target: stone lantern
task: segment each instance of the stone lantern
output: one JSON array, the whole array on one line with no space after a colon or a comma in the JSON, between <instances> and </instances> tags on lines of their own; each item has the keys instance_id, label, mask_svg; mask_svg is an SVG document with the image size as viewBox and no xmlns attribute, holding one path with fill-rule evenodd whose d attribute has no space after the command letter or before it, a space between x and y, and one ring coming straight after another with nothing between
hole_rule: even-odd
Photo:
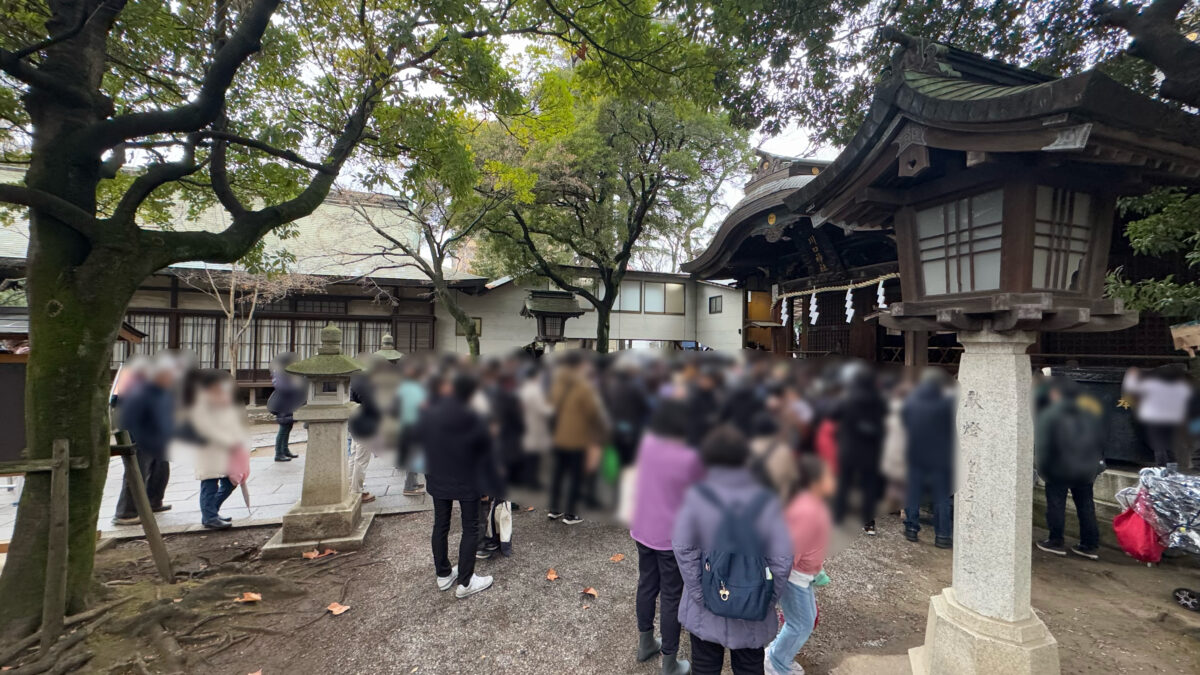
<instances>
[{"instance_id":1,"label":"stone lantern","mask_svg":"<svg viewBox=\"0 0 1200 675\"><path fill-rule=\"evenodd\" d=\"M570 318L581 316L583 313L573 293L556 290L530 290L521 312L522 316L535 318L537 323L537 339L546 344L549 350L553 350L553 345L565 339L565 321Z\"/></svg>"},{"instance_id":2,"label":"stone lantern","mask_svg":"<svg viewBox=\"0 0 1200 675\"><path fill-rule=\"evenodd\" d=\"M381 349L373 352L373 356L390 362L396 362L404 356L402 353L396 350L393 336L389 334L384 334L381 340Z\"/></svg>"},{"instance_id":3,"label":"stone lantern","mask_svg":"<svg viewBox=\"0 0 1200 675\"><path fill-rule=\"evenodd\" d=\"M286 368L287 372L307 378L309 385L308 403L295 412L295 421L307 423L308 435L301 499L283 516L282 528L263 548L263 557L289 557L320 546L342 551L360 548L374 513L361 514L361 494L350 493L347 454L347 421L353 408L349 400L350 377L364 369L357 361L341 353L341 330L331 324L321 330L321 344L316 355L292 364Z\"/></svg>"}]
</instances>

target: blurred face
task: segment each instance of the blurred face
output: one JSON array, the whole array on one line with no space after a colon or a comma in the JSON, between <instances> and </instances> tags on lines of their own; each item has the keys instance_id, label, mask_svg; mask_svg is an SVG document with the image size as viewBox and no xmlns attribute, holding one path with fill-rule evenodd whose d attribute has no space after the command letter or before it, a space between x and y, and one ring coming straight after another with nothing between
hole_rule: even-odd
<instances>
[{"instance_id":1,"label":"blurred face","mask_svg":"<svg viewBox=\"0 0 1200 675\"><path fill-rule=\"evenodd\" d=\"M233 395L231 383L223 381L212 384L202 391L202 395L209 404L219 406L225 406L233 404Z\"/></svg>"}]
</instances>

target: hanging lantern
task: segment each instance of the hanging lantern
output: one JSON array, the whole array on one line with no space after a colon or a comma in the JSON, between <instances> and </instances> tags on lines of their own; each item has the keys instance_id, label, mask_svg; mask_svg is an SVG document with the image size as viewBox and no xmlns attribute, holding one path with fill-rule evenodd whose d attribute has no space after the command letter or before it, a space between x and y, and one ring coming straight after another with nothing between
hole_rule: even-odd
<instances>
[{"instance_id":1,"label":"hanging lantern","mask_svg":"<svg viewBox=\"0 0 1200 675\"><path fill-rule=\"evenodd\" d=\"M846 292L845 305L846 315L846 323L850 323L854 315L855 311L853 303L853 288L848 288Z\"/></svg>"}]
</instances>

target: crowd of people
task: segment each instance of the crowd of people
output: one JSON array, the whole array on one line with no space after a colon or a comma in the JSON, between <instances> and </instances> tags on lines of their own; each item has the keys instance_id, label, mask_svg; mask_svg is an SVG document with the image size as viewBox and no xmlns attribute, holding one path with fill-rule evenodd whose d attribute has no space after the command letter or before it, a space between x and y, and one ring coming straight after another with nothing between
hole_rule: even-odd
<instances>
[{"instance_id":1,"label":"crowd of people","mask_svg":"<svg viewBox=\"0 0 1200 675\"><path fill-rule=\"evenodd\" d=\"M684 353L672 360L637 350L608 356L567 350L536 360L522 354L476 362L456 356L371 355L349 389L356 407L349 421L350 488L371 502L362 480L373 457L392 455L405 472L404 495L428 494L434 507L431 546L437 586L463 599L491 587L493 578L477 573L477 561L513 553L513 496L547 492L547 517L569 527L610 512L627 524L638 552L636 607L638 660L660 659L662 674L719 673L728 650L734 674L803 672L795 659L816 626L818 589L831 581L822 568L835 524L873 537L880 508L903 515L903 537L919 543L925 506L937 548L953 547L956 383L943 369L883 371L855 361L780 360L766 354ZM246 433L227 372L185 369L166 357L139 364L115 398L120 427L132 433L153 509L163 510L162 495L169 476L168 452L195 451L204 527L228 528L219 507L249 472ZM1046 484L1048 538L1036 545L1049 553L1096 558L1099 544L1091 484L1103 469L1103 415L1094 399L1076 383L1047 376L1036 385L1036 472ZM1173 443L1195 414L1190 383L1173 371L1131 372L1124 383L1160 464L1173 461ZM304 382L285 372L291 355L276 358L269 409L278 423L274 460L291 461L292 414L305 402ZM1080 543L1067 550L1064 539L1065 501L1070 492L1080 519ZM451 558L449 537L455 501L462 526L456 560ZM118 506L116 522L137 522L127 493ZM689 633L691 662L678 658L683 628Z\"/></svg>"}]
</instances>

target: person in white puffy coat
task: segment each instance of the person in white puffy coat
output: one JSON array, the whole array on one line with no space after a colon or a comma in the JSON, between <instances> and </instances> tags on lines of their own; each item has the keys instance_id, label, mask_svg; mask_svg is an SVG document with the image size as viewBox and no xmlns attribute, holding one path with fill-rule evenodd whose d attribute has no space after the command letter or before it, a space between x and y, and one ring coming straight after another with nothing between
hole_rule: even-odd
<instances>
[{"instance_id":1,"label":"person in white puffy coat","mask_svg":"<svg viewBox=\"0 0 1200 675\"><path fill-rule=\"evenodd\" d=\"M186 385L184 396L184 419L172 443L175 450L194 452L195 477L201 481L199 498L203 525L211 529L225 529L230 527L231 519L221 517L218 510L247 471L248 458L244 456L247 440L243 412L233 397L233 379L225 371L212 369L194 372ZM236 480L230 478L231 471L237 473Z\"/></svg>"}]
</instances>

